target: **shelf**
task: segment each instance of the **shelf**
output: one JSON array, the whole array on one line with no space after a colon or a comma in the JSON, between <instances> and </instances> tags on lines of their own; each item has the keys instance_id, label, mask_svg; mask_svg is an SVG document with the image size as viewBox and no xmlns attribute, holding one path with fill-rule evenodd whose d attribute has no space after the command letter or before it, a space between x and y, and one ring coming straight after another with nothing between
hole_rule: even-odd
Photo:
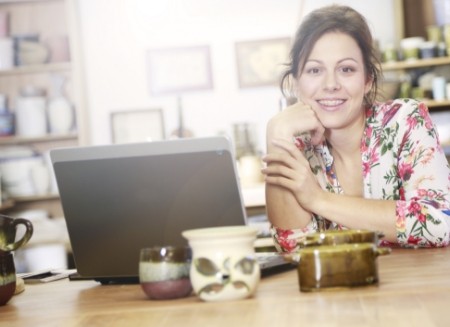
<instances>
[{"instance_id":1,"label":"shelf","mask_svg":"<svg viewBox=\"0 0 450 327\"><path fill-rule=\"evenodd\" d=\"M0 77L4 76L8 76L24 74L30 74L47 73L58 72L71 71L71 62L63 62L61 63L49 63L37 65L29 65L19 66L9 69L4 70L0 70Z\"/></svg>"},{"instance_id":2,"label":"shelf","mask_svg":"<svg viewBox=\"0 0 450 327\"><path fill-rule=\"evenodd\" d=\"M3 4L8 4L25 3L42 2L57 1L55 0L0 0L0 5Z\"/></svg>"},{"instance_id":3,"label":"shelf","mask_svg":"<svg viewBox=\"0 0 450 327\"><path fill-rule=\"evenodd\" d=\"M450 57L448 56L446 57L442 57L426 59L420 59L416 60L406 61L387 63L382 63L382 69L385 71L395 70L408 69L420 68L424 67L444 65L450 64Z\"/></svg>"},{"instance_id":4,"label":"shelf","mask_svg":"<svg viewBox=\"0 0 450 327\"><path fill-rule=\"evenodd\" d=\"M23 144L34 143L53 142L58 141L73 140L77 139L78 135L78 134L74 133L70 134L56 135L58 134L52 135L50 134L45 136L39 137L30 137L10 136L0 136L0 145L12 145Z\"/></svg>"},{"instance_id":5,"label":"shelf","mask_svg":"<svg viewBox=\"0 0 450 327\"><path fill-rule=\"evenodd\" d=\"M43 195L35 195L29 196L13 197L8 200L10 200L14 202L16 204L30 202L38 201L51 200L59 200L59 195L57 194L47 194Z\"/></svg>"},{"instance_id":6,"label":"shelf","mask_svg":"<svg viewBox=\"0 0 450 327\"><path fill-rule=\"evenodd\" d=\"M5 200L1 203L0 208L0 212L3 211L13 208L15 204L13 200L9 199Z\"/></svg>"},{"instance_id":7,"label":"shelf","mask_svg":"<svg viewBox=\"0 0 450 327\"><path fill-rule=\"evenodd\" d=\"M429 108L449 107L450 107L450 100L444 100L438 101L426 99L423 100L423 101L427 106Z\"/></svg>"}]
</instances>

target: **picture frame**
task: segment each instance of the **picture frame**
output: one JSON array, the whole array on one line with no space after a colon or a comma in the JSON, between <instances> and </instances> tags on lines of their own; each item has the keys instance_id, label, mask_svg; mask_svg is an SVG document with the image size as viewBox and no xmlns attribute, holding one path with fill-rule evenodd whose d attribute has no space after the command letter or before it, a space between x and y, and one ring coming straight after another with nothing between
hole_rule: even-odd
<instances>
[{"instance_id":1,"label":"picture frame","mask_svg":"<svg viewBox=\"0 0 450 327\"><path fill-rule=\"evenodd\" d=\"M272 39L237 42L235 44L236 57L239 87L243 88L267 86L277 86L283 69L283 65L288 61L291 42L290 38L286 37L284 38L276 38Z\"/></svg>"},{"instance_id":2,"label":"picture frame","mask_svg":"<svg viewBox=\"0 0 450 327\"><path fill-rule=\"evenodd\" d=\"M178 94L189 91L205 90L209 90L213 88L213 83L211 65L210 47L206 45L200 46L151 49L147 51L147 61L148 77L150 93L155 95L166 94Z\"/></svg>"},{"instance_id":3,"label":"picture frame","mask_svg":"<svg viewBox=\"0 0 450 327\"><path fill-rule=\"evenodd\" d=\"M110 116L111 122L111 127L112 143L117 144L163 140L165 136L164 118L162 109L158 108L153 109L146 109L128 110L112 112Z\"/></svg>"}]
</instances>

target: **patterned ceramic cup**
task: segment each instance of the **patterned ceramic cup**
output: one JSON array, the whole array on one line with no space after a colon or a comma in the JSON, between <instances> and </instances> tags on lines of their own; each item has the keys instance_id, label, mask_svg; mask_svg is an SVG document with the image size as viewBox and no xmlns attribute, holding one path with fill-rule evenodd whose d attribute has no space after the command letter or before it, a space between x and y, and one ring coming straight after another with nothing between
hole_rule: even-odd
<instances>
[{"instance_id":1,"label":"patterned ceramic cup","mask_svg":"<svg viewBox=\"0 0 450 327\"><path fill-rule=\"evenodd\" d=\"M191 267L190 278L195 292L203 301L220 301L240 299L251 297L255 292L260 279L260 268L255 256L254 245L256 238L257 230L248 226L226 226L222 227L203 228L184 231L181 234L188 240L193 252L193 259Z\"/></svg>"},{"instance_id":2,"label":"patterned ceramic cup","mask_svg":"<svg viewBox=\"0 0 450 327\"><path fill-rule=\"evenodd\" d=\"M174 299L188 296L192 293L192 288L189 276L192 255L190 247L181 247L167 246L165 247L154 247L142 249L140 253L139 272L140 284L145 294L151 299L157 300Z\"/></svg>"}]
</instances>

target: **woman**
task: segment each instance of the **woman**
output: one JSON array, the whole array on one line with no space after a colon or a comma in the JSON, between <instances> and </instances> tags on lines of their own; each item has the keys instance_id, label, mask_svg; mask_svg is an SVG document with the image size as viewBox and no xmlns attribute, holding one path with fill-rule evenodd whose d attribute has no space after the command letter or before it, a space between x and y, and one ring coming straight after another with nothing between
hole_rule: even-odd
<instances>
[{"instance_id":1,"label":"woman","mask_svg":"<svg viewBox=\"0 0 450 327\"><path fill-rule=\"evenodd\" d=\"M384 241L404 246L439 247L449 245L450 219L450 169L426 106L412 99L399 99L382 103L375 102L378 81L381 74L379 62L372 44L372 37L364 17L350 7L334 5L315 10L305 18L297 32L291 52L291 62L281 81L282 90L291 89L298 101L273 117L267 125L267 154L263 159L267 166L261 170L265 174L267 214L272 226L272 233L279 251L294 251L298 242L306 233L326 229L368 229L385 233Z\"/></svg>"}]
</instances>

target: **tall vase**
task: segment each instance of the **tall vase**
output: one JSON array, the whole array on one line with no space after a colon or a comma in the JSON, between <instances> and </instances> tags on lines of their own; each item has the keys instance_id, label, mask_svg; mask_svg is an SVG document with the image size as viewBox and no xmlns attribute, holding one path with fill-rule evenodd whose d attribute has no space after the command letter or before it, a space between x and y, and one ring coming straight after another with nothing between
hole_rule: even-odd
<instances>
[{"instance_id":1,"label":"tall vase","mask_svg":"<svg viewBox=\"0 0 450 327\"><path fill-rule=\"evenodd\" d=\"M71 103L64 94L63 89L65 82L64 77L59 75L53 75L52 78L53 89L53 93L48 102L47 113L48 114L49 128L51 134L66 134L70 132L74 127L75 123L74 110Z\"/></svg>"}]
</instances>

